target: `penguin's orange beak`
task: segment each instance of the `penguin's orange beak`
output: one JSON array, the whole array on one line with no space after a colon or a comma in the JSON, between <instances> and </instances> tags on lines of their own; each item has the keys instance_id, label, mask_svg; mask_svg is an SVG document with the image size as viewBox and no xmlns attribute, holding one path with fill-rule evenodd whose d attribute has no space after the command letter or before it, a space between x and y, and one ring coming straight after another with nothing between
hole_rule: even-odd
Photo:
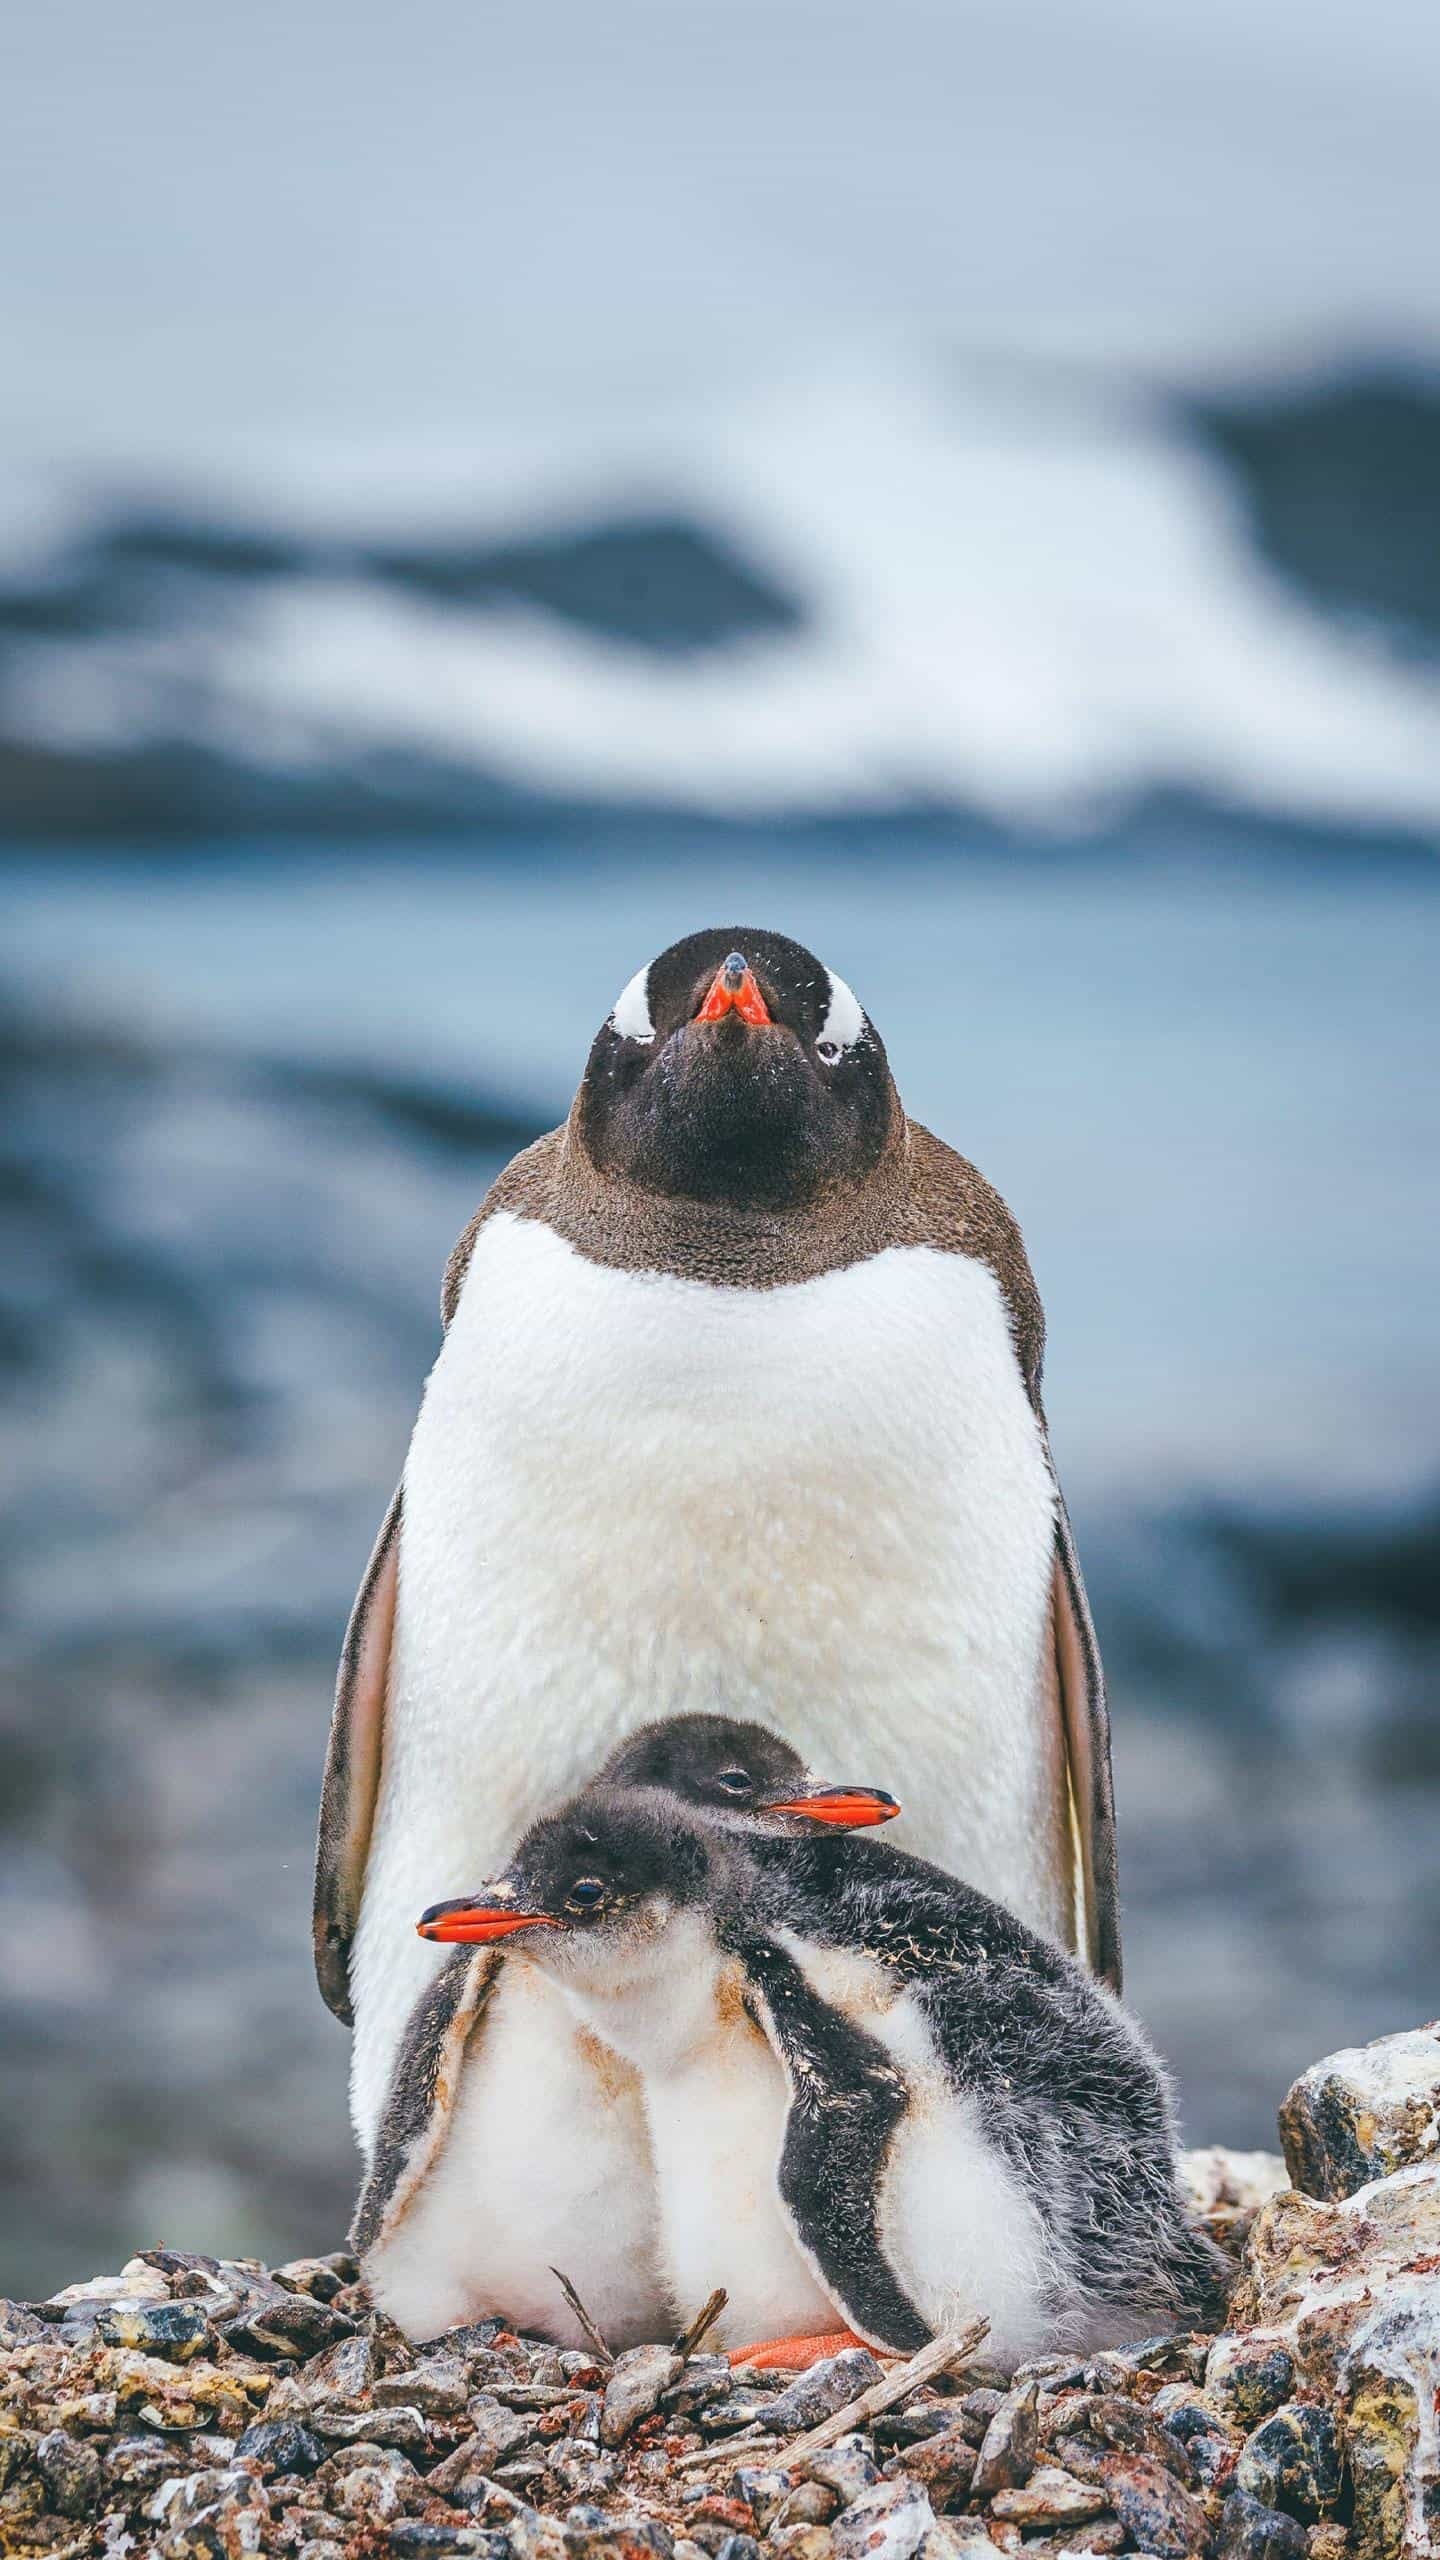
<instances>
[{"instance_id":1,"label":"penguin's orange beak","mask_svg":"<svg viewBox=\"0 0 1440 2560\"><path fill-rule=\"evenodd\" d=\"M527 1929L562 1925L552 1914L514 1909L513 1905L464 1897L431 1906L416 1924L418 1934L428 1941L451 1944L489 1944Z\"/></svg>"},{"instance_id":2,"label":"penguin's orange beak","mask_svg":"<svg viewBox=\"0 0 1440 2560\"><path fill-rule=\"evenodd\" d=\"M902 1809L897 1800L884 1791L860 1788L818 1787L791 1799L770 1801L767 1810L831 1828L860 1828L877 1826L898 1816Z\"/></svg>"},{"instance_id":3,"label":"penguin's orange beak","mask_svg":"<svg viewBox=\"0 0 1440 2560\"><path fill-rule=\"evenodd\" d=\"M717 970L705 997L694 1018L701 1022L717 1021L733 1010L746 1022L755 1026L770 1026L773 1020L752 970L741 953L731 953Z\"/></svg>"}]
</instances>

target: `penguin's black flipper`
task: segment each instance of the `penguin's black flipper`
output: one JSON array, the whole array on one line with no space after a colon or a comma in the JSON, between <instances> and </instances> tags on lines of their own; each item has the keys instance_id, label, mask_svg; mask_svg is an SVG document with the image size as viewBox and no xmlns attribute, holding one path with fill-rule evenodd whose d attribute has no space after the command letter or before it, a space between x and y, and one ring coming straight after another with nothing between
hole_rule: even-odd
<instances>
[{"instance_id":1,"label":"penguin's black flipper","mask_svg":"<svg viewBox=\"0 0 1440 2560\"><path fill-rule=\"evenodd\" d=\"M779 2059L789 2087L790 2105L776 2183L799 2247L850 2326L875 2346L908 2354L926 2344L931 2334L886 2257L879 2230L880 2194L890 2143L909 2101L904 2078L880 2046L814 1993L791 1957L770 1939L747 1935L738 1952L753 2012Z\"/></svg>"},{"instance_id":2,"label":"penguin's black flipper","mask_svg":"<svg viewBox=\"0 0 1440 2560\"><path fill-rule=\"evenodd\" d=\"M313 1899L313 1943L317 1980L326 2005L346 2024L354 2023L348 1983L350 1952L358 1921L381 1769L384 1721L396 1603L403 1492L403 1484L392 1499L353 1607L340 1660L322 1790Z\"/></svg>"},{"instance_id":3,"label":"penguin's black flipper","mask_svg":"<svg viewBox=\"0 0 1440 2560\"><path fill-rule=\"evenodd\" d=\"M1118 1994L1123 1986L1110 1723L1103 1670L1071 1526L1051 1460L1051 1472L1055 1485L1055 1555L1052 1578L1051 1618L1084 1912L1077 1915L1077 1935L1094 1973Z\"/></svg>"}]
</instances>

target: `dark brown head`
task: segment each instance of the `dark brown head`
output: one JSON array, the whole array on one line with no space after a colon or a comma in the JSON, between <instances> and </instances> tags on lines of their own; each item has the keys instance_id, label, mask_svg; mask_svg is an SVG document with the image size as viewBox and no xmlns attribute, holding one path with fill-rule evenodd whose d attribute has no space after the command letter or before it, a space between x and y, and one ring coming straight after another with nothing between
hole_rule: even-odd
<instances>
[{"instance_id":1,"label":"dark brown head","mask_svg":"<svg viewBox=\"0 0 1440 2560\"><path fill-rule=\"evenodd\" d=\"M804 948L779 934L729 926L698 933L678 942L630 980L594 1042L570 1125L595 1169L671 1197L772 1211L804 1207L823 1193L863 1187L903 1136L903 1119L882 1043L847 985Z\"/></svg>"}]
</instances>

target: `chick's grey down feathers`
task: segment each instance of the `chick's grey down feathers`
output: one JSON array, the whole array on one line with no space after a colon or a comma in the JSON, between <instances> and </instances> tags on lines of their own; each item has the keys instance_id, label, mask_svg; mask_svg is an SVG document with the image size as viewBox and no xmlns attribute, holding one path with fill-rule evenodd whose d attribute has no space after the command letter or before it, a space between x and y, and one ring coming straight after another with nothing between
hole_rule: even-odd
<instances>
[{"instance_id":1,"label":"chick's grey down feathers","mask_svg":"<svg viewBox=\"0 0 1440 2560\"><path fill-rule=\"evenodd\" d=\"M1112 2311L1121 2325L1205 2325L1221 2301L1222 2260L1189 2223L1175 2177L1173 2116L1165 2080L1137 2027L1084 1969L977 1891L867 1835L778 1836L723 1829L657 1787L594 1787L526 1835L508 1873L524 1907L562 1907L565 1876L591 1866L616 1878L615 1908L633 1909L651 1892L674 1906L704 1906L720 1947L738 1963L750 2012L783 2063L790 2094L777 2185L799 2244L851 2326L875 2343L905 2353L923 2344L930 2331L886 2255L878 2222L887 2155L912 2098L904 2068L862 2024L816 1991L781 1938L869 1956L918 2000L946 2077L1027 2189L1046 2232L1053 2270L1049 2318L1063 2341ZM454 2019L472 2009L471 2037L485 2033L475 1957L452 1960L416 2008L356 2222L358 2246L391 2227L438 2142L428 2120L444 2101L439 2056ZM541 1962L558 1943L547 1936L534 1949Z\"/></svg>"},{"instance_id":2,"label":"chick's grey down feathers","mask_svg":"<svg viewBox=\"0 0 1440 2560\"><path fill-rule=\"evenodd\" d=\"M986 2138L1002 2150L1032 2196L1052 2245L1057 2269L1056 2332L1079 2302L1167 2325L1212 2324L1223 2303L1224 2261L1189 2222L1175 2170L1176 2130L1167 2080L1136 2025L1075 1959L1052 1946L978 1891L876 1838L748 1839L743 1850L751 1891L722 1912L721 1928L759 1989L775 1977L767 1930L783 1924L809 1944L861 1952L895 1975L918 1999L950 2085L974 2101ZM824 2002L794 2029L811 2084L843 2082L854 2067L826 2036ZM823 2105L809 2141L811 2204L844 2228L843 2168L832 2170ZM783 2049L791 2018L784 1999L771 2018ZM873 2042L867 2070L896 2068ZM791 2168L788 2136L782 2186Z\"/></svg>"}]
</instances>

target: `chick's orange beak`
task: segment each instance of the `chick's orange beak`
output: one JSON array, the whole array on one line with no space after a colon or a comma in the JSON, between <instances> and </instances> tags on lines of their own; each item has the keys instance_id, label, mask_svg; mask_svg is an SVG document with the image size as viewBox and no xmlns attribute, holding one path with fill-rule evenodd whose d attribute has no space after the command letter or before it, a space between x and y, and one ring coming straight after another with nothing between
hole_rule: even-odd
<instances>
[{"instance_id":1,"label":"chick's orange beak","mask_svg":"<svg viewBox=\"0 0 1440 2560\"><path fill-rule=\"evenodd\" d=\"M755 1026L769 1026L773 1019L751 968L740 953L731 953L720 966L695 1017L700 1022L717 1021L733 1009L746 1022Z\"/></svg>"},{"instance_id":2,"label":"chick's orange beak","mask_svg":"<svg viewBox=\"0 0 1440 2560\"><path fill-rule=\"evenodd\" d=\"M462 1898L431 1906L416 1924L418 1935L435 1943L488 1944L526 1929L561 1925L549 1914L517 1910L513 1906Z\"/></svg>"},{"instance_id":3,"label":"chick's orange beak","mask_svg":"<svg viewBox=\"0 0 1440 2560\"><path fill-rule=\"evenodd\" d=\"M872 1827L896 1818L902 1809L897 1800L884 1791L860 1788L830 1787L816 1789L789 1800L772 1802L769 1810L827 1827L848 1828Z\"/></svg>"}]
</instances>

